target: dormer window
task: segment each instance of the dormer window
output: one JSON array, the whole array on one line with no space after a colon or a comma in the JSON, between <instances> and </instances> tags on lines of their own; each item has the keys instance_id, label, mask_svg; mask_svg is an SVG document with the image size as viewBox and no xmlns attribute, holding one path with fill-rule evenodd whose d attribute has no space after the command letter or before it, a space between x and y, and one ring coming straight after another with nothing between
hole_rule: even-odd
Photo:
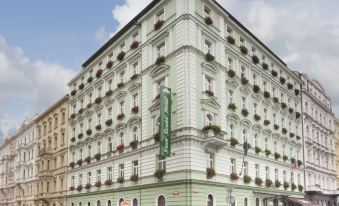
<instances>
[{"instance_id":1,"label":"dormer window","mask_svg":"<svg viewBox=\"0 0 339 206\"><path fill-rule=\"evenodd\" d=\"M156 21L164 21L164 9L161 9L156 15Z\"/></svg>"},{"instance_id":2,"label":"dormer window","mask_svg":"<svg viewBox=\"0 0 339 206\"><path fill-rule=\"evenodd\" d=\"M205 17L211 17L211 9L205 5L204 8L204 13Z\"/></svg>"},{"instance_id":3,"label":"dormer window","mask_svg":"<svg viewBox=\"0 0 339 206\"><path fill-rule=\"evenodd\" d=\"M204 50L205 54L211 54L212 52L212 43L207 40L205 40L204 46Z\"/></svg>"},{"instance_id":4,"label":"dormer window","mask_svg":"<svg viewBox=\"0 0 339 206\"><path fill-rule=\"evenodd\" d=\"M163 42L157 46L157 57L164 57L166 53L166 46L165 42Z\"/></svg>"}]
</instances>

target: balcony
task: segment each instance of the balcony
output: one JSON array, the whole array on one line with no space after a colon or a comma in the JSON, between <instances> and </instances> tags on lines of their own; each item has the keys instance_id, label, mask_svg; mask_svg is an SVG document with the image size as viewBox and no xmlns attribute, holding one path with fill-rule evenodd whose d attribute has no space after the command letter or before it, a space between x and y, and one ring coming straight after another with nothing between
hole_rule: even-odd
<instances>
[{"instance_id":1,"label":"balcony","mask_svg":"<svg viewBox=\"0 0 339 206\"><path fill-rule=\"evenodd\" d=\"M52 153L52 151L50 147L46 147L42 148L39 152L39 156L47 155L51 155Z\"/></svg>"},{"instance_id":2,"label":"balcony","mask_svg":"<svg viewBox=\"0 0 339 206\"><path fill-rule=\"evenodd\" d=\"M221 147L226 146L227 144L227 142L225 138L225 134L222 132L216 132L211 129L210 129L205 132L204 143L205 148L218 149Z\"/></svg>"}]
</instances>

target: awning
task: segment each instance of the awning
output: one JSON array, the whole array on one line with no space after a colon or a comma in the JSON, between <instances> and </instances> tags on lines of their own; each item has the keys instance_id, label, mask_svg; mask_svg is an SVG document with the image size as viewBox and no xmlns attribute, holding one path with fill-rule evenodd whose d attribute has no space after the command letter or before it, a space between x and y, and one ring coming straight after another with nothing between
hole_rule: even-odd
<instances>
[{"instance_id":1,"label":"awning","mask_svg":"<svg viewBox=\"0 0 339 206\"><path fill-rule=\"evenodd\" d=\"M304 198L300 198L288 197L288 199L287 197L288 201L290 201L294 203L296 203L303 206L320 206L317 204L313 203L309 200Z\"/></svg>"}]
</instances>

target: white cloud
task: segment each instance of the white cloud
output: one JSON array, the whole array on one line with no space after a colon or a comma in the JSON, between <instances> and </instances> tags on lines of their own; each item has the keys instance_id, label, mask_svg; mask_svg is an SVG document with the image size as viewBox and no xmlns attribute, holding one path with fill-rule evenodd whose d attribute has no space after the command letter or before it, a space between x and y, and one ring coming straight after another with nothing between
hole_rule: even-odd
<instances>
[{"instance_id":1,"label":"white cloud","mask_svg":"<svg viewBox=\"0 0 339 206\"><path fill-rule=\"evenodd\" d=\"M66 68L56 63L48 63L41 60L32 61L24 55L21 48L9 45L4 37L0 36L0 108L0 133L6 134L21 123L23 119L36 113L41 112L50 106L61 97L67 93L67 82L76 74L71 70Z\"/></svg>"},{"instance_id":2,"label":"white cloud","mask_svg":"<svg viewBox=\"0 0 339 206\"><path fill-rule=\"evenodd\" d=\"M106 27L102 26L104 27L99 28L95 33L95 38L98 43L101 44L106 43L104 42L108 41L111 36L109 32L107 31Z\"/></svg>"}]
</instances>

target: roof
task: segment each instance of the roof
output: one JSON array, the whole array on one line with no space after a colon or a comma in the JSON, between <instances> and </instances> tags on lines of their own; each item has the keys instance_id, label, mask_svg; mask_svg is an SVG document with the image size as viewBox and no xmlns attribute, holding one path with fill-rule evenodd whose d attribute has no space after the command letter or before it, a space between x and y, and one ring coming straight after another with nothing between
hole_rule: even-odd
<instances>
[{"instance_id":1,"label":"roof","mask_svg":"<svg viewBox=\"0 0 339 206\"><path fill-rule=\"evenodd\" d=\"M40 120L53 110L60 105L65 101L68 100L69 96L68 94L64 96L54 104L45 111L36 117L36 121L38 122Z\"/></svg>"}]
</instances>

